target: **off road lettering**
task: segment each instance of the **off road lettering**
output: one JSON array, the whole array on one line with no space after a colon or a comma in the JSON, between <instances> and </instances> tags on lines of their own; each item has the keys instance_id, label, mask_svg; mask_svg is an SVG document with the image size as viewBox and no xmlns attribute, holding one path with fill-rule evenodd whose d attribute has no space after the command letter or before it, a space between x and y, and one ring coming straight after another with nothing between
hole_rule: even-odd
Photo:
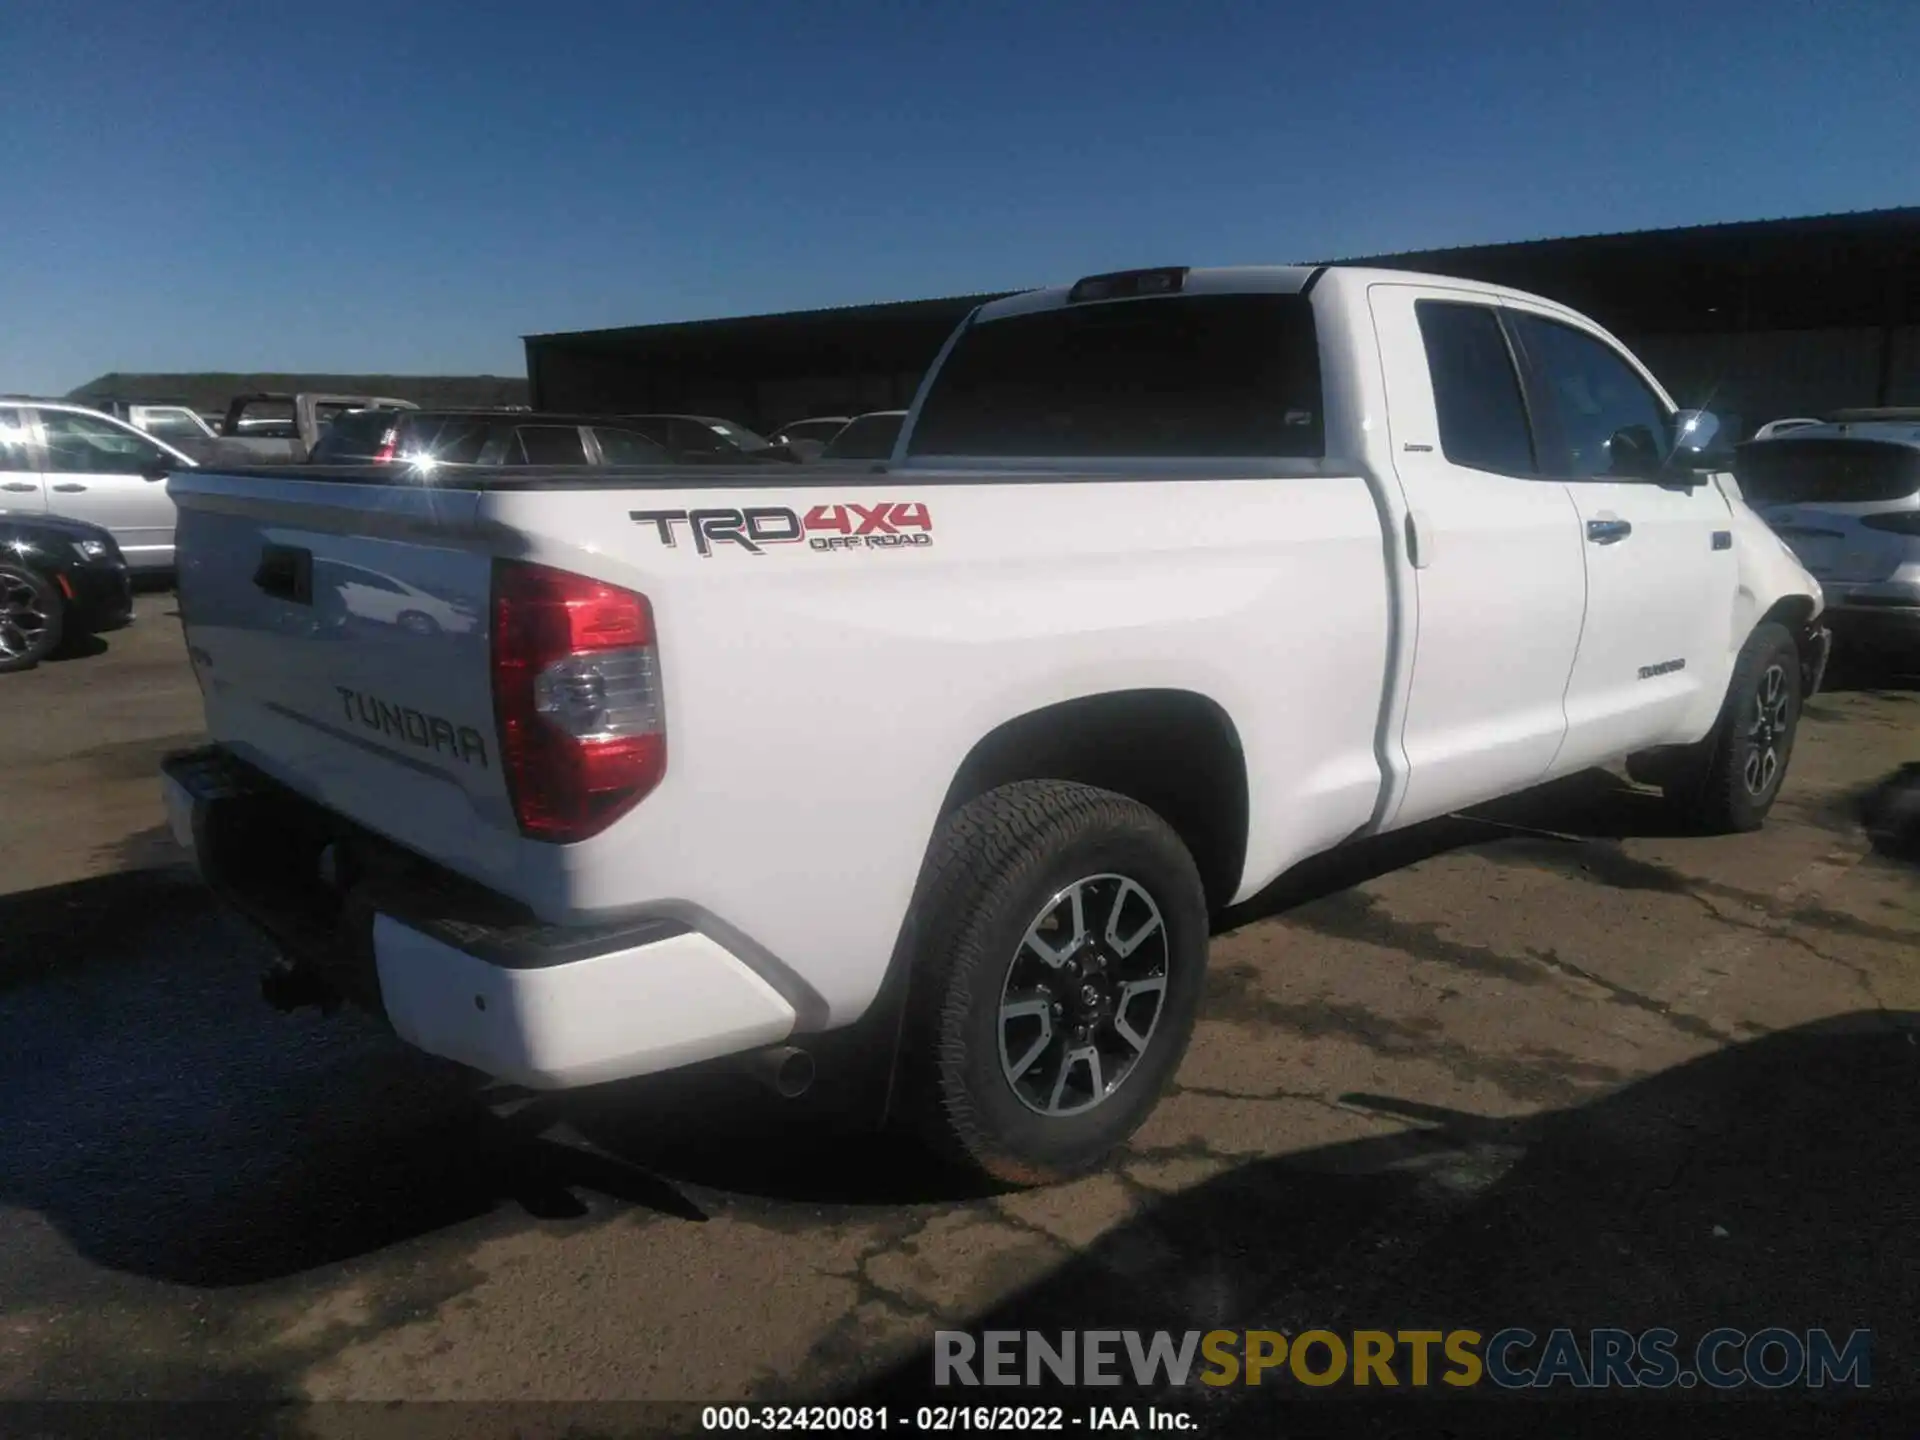
<instances>
[{"instance_id":1,"label":"off road lettering","mask_svg":"<svg viewBox=\"0 0 1920 1440\"><path fill-rule=\"evenodd\" d=\"M755 557L765 554L765 547L806 541L813 551L919 548L932 544L930 512L923 502L887 502L873 504L849 502L811 506L803 515L787 507L712 508L689 510L637 510L628 512L633 523L652 526L664 548L678 548L684 531L698 554L707 559L723 547L736 546Z\"/></svg>"}]
</instances>

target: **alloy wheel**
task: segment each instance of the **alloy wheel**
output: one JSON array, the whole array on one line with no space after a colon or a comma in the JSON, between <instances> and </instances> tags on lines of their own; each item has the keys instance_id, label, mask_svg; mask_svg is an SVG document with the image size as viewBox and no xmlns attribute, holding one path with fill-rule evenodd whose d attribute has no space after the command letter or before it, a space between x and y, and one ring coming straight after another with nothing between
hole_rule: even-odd
<instances>
[{"instance_id":1,"label":"alloy wheel","mask_svg":"<svg viewBox=\"0 0 1920 1440\"><path fill-rule=\"evenodd\" d=\"M997 1024L1002 1074L1018 1098L1029 1109L1051 1118L1086 1113L1110 1097L1127 1079L1151 1044L1165 1006L1170 956L1167 931L1160 906L1140 883L1119 874L1098 874L1075 881L1049 898L1024 934L1002 988Z\"/></svg>"}]
</instances>

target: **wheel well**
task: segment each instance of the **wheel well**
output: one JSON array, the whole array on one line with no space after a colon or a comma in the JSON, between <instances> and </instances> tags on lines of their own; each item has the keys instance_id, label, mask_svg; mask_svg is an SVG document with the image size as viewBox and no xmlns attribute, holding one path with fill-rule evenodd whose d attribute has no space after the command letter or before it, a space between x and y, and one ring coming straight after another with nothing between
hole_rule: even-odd
<instances>
[{"instance_id":1,"label":"wheel well","mask_svg":"<svg viewBox=\"0 0 1920 1440\"><path fill-rule=\"evenodd\" d=\"M1001 725L976 744L958 770L942 805L942 819L986 791L1017 781L1046 779L1078 782L1126 795L1160 814L1186 844L1200 871L1211 909L1224 908L1239 885L1245 861L1249 809L1246 768L1238 733L1219 704L1194 692L1175 690L1129 690L1082 697L1033 711Z\"/></svg>"},{"instance_id":2,"label":"wheel well","mask_svg":"<svg viewBox=\"0 0 1920 1440\"><path fill-rule=\"evenodd\" d=\"M1759 623L1775 622L1786 627L1793 638L1801 664L1803 691L1812 689L1816 679L1819 658L1815 632L1811 625L1815 605L1810 596L1790 595L1777 600L1760 618Z\"/></svg>"},{"instance_id":3,"label":"wheel well","mask_svg":"<svg viewBox=\"0 0 1920 1440\"><path fill-rule=\"evenodd\" d=\"M1800 595L1789 595L1778 600L1762 615L1757 623L1772 622L1782 624L1795 634L1797 640L1801 640L1803 632L1814 611L1814 602L1811 597Z\"/></svg>"}]
</instances>

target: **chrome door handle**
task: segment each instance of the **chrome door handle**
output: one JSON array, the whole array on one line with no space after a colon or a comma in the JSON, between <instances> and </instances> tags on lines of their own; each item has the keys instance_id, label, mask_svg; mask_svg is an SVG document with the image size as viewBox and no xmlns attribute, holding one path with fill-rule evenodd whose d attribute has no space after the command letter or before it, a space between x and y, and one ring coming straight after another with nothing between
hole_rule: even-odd
<instances>
[{"instance_id":1,"label":"chrome door handle","mask_svg":"<svg viewBox=\"0 0 1920 1440\"><path fill-rule=\"evenodd\" d=\"M88 487L86 485L74 482L55 483L51 488L56 491L66 493L85 491Z\"/></svg>"},{"instance_id":2,"label":"chrome door handle","mask_svg":"<svg viewBox=\"0 0 1920 1440\"><path fill-rule=\"evenodd\" d=\"M1590 542L1605 545L1614 544L1630 535L1632 527L1630 522L1614 518L1591 519L1586 522L1586 535Z\"/></svg>"},{"instance_id":3,"label":"chrome door handle","mask_svg":"<svg viewBox=\"0 0 1920 1440\"><path fill-rule=\"evenodd\" d=\"M8 482L0 487L8 491L21 492L31 492L36 491L40 488L37 484L30 482Z\"/></svg>"}]
</instances>

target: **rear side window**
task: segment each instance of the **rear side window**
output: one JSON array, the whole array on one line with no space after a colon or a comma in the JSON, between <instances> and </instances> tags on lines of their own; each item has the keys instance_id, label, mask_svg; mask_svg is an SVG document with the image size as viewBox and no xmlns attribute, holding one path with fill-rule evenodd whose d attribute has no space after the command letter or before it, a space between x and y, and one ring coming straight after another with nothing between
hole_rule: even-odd
<instances>
[{"instance_id":1,"label":"rear side window","mask_svg":"<svg viewBox=\"0 0 1920 1440\"><path fill-rule=\"evenodd\" d=\"M551 426L525 425L517 426L504 463L508 465L545 466L580 466L587 463L580 431L576 426Z\"/></svg>"},{"instance_id":2,"label":"rear side window","mask_svg":"<svg viewBox=\"0 0 1920 1440\"><path fill-rule=\"evenodd\" d=\"M1071 306L974 324L959 338L928 393L910 441L910 454L1018 457L1318 457L1324 453L1321 371L1311 301L1295 294L1198 295Z\"/></svg>"},{"instance_id":3,"label":"rear side window","mask_svg":"<svg viewBox=\"0 0 1920 1440\"><path fill-rule=\"evenodd\" d=\"M1449 462L1463 467L1509 475L1531 475L1537 470L1531 432L1518 375L1497 315L1489 306L1421 299L1415 307L1432 383L1442 451Z\"/></svg>"}]
</instances>

